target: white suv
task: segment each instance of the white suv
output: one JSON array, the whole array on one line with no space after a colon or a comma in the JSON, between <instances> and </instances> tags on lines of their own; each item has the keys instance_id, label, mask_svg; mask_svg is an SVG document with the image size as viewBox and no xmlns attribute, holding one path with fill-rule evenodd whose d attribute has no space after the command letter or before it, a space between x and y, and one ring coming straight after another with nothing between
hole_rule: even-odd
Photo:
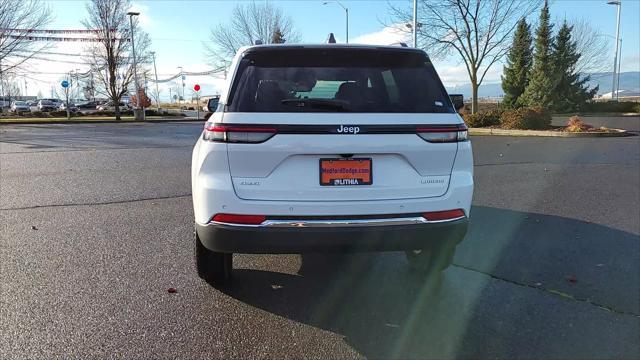
<instances>
[{"instance_id":1,"label":"white suv","mask_svg":"<svg viewBox=\"0 0 640 360\"><path fill-rule=\"evenodd\" d=\"M220 105L208 121L192 155L192 189L195 219L195 255L198 275L214 285L227 284L231 274L233 253L299 253L319 251L405 251L410 264L429 273L439 273L450 265L456 245L465 237L474 184L472 150L466 127L454 108L428 56L422 51L413 48L324 44L320 45L260 45L241 49L232 62L229 81L220 98Z\"/></svg>"}]
</instances>

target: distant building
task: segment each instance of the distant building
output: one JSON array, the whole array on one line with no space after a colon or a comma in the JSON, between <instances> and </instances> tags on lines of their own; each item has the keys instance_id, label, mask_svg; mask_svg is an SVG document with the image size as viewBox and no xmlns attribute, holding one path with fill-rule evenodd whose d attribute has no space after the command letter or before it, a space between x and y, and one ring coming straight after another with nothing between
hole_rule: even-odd
<instances>
[{"instance_id":1,"label":"distant building","mask_svg":"<svg viewBox=\"0 0 640 360\"><path fill-rule=\"evenodd\" d=\"M618 97L622 98L623 97L636 97L640 96L640 92L636 91L632 91L622 90L622 89L617 92L618 93ZM611 99L615 92L609 92L607 93L603 94L598 98L605 99Z\"/></svg>"}]
</instances>

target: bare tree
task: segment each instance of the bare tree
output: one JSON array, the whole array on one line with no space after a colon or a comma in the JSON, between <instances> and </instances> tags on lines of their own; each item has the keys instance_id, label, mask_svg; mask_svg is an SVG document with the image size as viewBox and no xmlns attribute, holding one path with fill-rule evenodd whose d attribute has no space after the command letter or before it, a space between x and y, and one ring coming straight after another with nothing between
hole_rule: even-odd
<instances>
[{"instance_id":1,"label":"bare tree","mask_svg":"<svg viewBox=\"0 0 640 360\"><path fill-rule=\"evenodd\" d=\"M78 88L86 100L94 100L96 93L96 86L94 78L94 75L91 73L81 77L78 83Z\"/></svg>"},{"instance_id":2,"label":"bare tree","mask_svg":"<svg viewBox=\"0 0 640 360\"><path fill-rule=\"evenodd\" d=\"M172 98L170 102L173 102L173 97L177 95L177 101L184 100L182 94L183 89L180 83L179 83L175 81L171 81L169 84L169 90Z\"/></svg>"},{"instance_id":3,"label":"bare tree","mask_svg":"<svg viewBox=\"0 0 640 360\"><path fill-rule=\"evenodd\" d=\"M129 87L134 77L133 69L131 35L132 29L135 37L136 53L139 70L150 61L150 55L148 51L150 44L150 40L147 34L139 28L137 20L133 20L133 29L130 28L127 12L131 6L130 0L90 0L86 6L89 17L82 22L86 28L99 30L99 38L103 40L92 45L89 49L87 60L98 86L95 87L96 91L106 96L114 103L116 120L121 120L119 104L123 96L129 92Z\"/></svg>"},{"instance_id":4,"label":"bare tree","mask_svg":"<svg viewBox=\"0 0 640 360\"><path fill-rule=\"evenodd\" d=\"M150 90L148 94L147 94L155 104L159 107L160 96L162 93L162 92L158 87L157 91L154 85Z\"/></svg>"},{"instance_id":5,"label":"bare tree","mask_svg":"<svg viewBox=\"0 0 640 360\"><path fill-rule=\"evenodd\" d=\"M443 58L452 53L456 54L465 65L472 86L472 112L476 112L478 108L478 89L490 68L504 56L508 50L511 43L511 37L519 19L528 15L540 6L541 0L418 0L418 21L420 25L418 29L419 46L424 49L432 56ZM392 15L395 23L402 23L409 24L412 19L412 9L390 6Z\"/></svg>"},{"instance_id":6,"label":"bare tree","mask_svg":"<svg viewBox=\"0 0 640 360\"><path fill-rule=\"evenodd\" d=\"M0 71L9 71L19 66L34 55L48 46L47 44L39 43L29 40L30 34L26 31L15 31L18 30L37 30L41 29L50 22L52 18L48 7L44 5L42 1L38 0L0 0Z\"/></svg>"},{"instance_id":7,"label":"bare tree","mask_svg":"<svg viewBox=\"0 0 640 360\"><path fill-rule=\"evenodd\" d=\"M260 40L264 43L271 43L275 40L281 41L285 39L290 42L298 41L299 37L294 28L292 19L284 14L283 10L267 2L263 3L252 2L247 4L236 5L231 16L230 24L221 24L211 29L210 40L211 44L204 44L210 59L217 65L232 58L240 47L252 45L256 40Z\"/></svg>"},{"instance_id":8,"label":"bare tree","mask_svg":"<svg viewBox=\"0 0 640 360\"><path fill-rule=\"evenodd\" d=\"M616 41L610 41L607 37L608 35L602 33L592 27L590 21L583 19L569 20L569 25L573 27L571 37L576 43L576 50L581 55L576 66L576 73L584 74L608 71L610 65L609 60L611 56L611 43Z\"/></svg>"},{"instance_id":9,"label":"bare tree","mask_svg":"<svg viewBox=\"0 0 640 360\"><path fill-rule=\"evenodd\" d=\"M1 84L4 91L4 95L8 98L5 100L9 101L16 96L20 96L22 92L19 81L20 80L14 76L16 75L5 75L1 80L2 84Z\"/></svg>"}]
</instances>

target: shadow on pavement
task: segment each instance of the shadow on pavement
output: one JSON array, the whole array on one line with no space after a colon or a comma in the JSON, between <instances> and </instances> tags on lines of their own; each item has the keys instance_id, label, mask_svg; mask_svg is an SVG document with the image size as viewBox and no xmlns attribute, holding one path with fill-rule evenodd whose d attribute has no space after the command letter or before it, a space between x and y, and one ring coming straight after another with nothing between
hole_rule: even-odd
<instances>
[{"instance_id":1,"label":"shadow on pavement","mask_svg":"<svg viewBox=\"0 0 640 360\"><path fill-rule=\"evenodd\" d=\"M234 270L234 286L224 292L236 299L281 316L342 335L347 343L367 358L523 357L536 356L616 358L631 354L638 348L638 312L633 300L638 293L638 235L572 219L484 207L474 207L470 232L458 248L454 266L447 270L440 287L410 271L401 253L340 255L334 254L304 254L298 275L243 269ZM603 305L613 308L620 306L632 314L619 314L570 297L589 297L597 294ZM565 277L570 272L578 282L567 282Z\"/></svg>"}]
</instances>

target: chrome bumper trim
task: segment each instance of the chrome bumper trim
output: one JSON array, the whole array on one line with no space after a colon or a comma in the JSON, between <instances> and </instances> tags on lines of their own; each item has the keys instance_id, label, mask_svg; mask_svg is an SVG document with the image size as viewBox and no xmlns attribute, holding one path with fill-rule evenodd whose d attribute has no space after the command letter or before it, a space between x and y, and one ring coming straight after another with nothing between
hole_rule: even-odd
<instances>
[{"instance_id":1,"label":"chrome bumper trim","mask_svg":"<svg viewBox=\"0 0 640 360\"><path fill-rule=\"evenodd\" d=\"M256 225L238 224L211 221L210 224L244 227L288 228L325 228L348 227L365 227L382 226L405 225L432 224L450 222L465 218L465 216L450 219L434 221L430 221L422 217L416 217L389 218L371 219L356 219L334 220L302 220L298 219L286 220L267 220L260 224Z\"/></svg>"}]
</instances>

